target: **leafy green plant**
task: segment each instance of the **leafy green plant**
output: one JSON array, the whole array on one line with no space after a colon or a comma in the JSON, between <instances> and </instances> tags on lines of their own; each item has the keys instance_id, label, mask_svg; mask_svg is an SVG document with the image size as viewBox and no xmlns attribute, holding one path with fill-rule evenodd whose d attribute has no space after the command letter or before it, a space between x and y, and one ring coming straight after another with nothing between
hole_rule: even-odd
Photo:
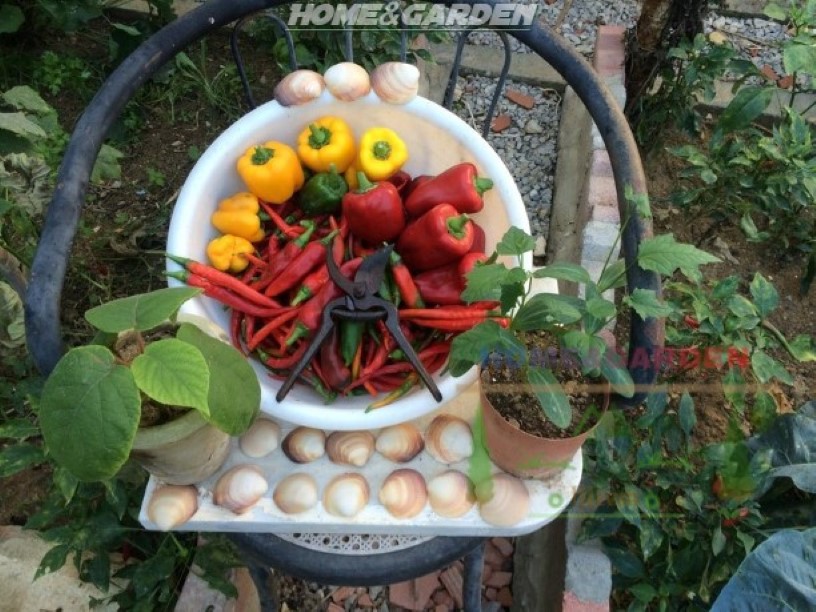
<instances>
[{"instance_id":1,"label":"leafy green plant","mask_svg":"<svg viewBox=\"0 0 816 612\"><path fill-rule=\"evenodd\" d=\"M90 67L86 61L79 57L67 55L59 55L52 51L44 51L41 56L34 72L34 81L53 95L57 95L67 87L74 91L79 91L88 81L92 75Z\"/></svg>"},{"instance_id":2,"label":"leafy green plant","mask_svg":"<svg viewBox=\"0 0 816 612\"><path fill-rule=\"evenodd\" d=\"M784 349L797 361L816 361L816 345L810 337L801 334L789 342L769 318L779 305L779 295L773 285L757 272L745 291L739 276L731 276L714 283L702 283L692 284L681 281L667 282L665 288L666 300L671 309L667 316L666 346L693 348L693 355L688 356L686 368L706 368L712 373L722 372L722 383L725 398L736 411L736 415L748 415L753 426L760 431L768 426L776 414L777 406L770 390L775 381L787 385L793 385L793 378L783 364L771 355L779 349Z\"/></svg>"},{"instance_id":3,"label":"leafy green plant","mask_svg":"<svg viewBox=\"0 0 816 612\"><path fill-rule=\"evenodd\" d=\"M105 480L114 476L128 459L140 421L144 396L161 405L198 411L208 422L231 435L238 435L247 429L258 413L260 402L260 387L254 372L242 355L232 346L209 336L189 323L175 324L170 321L182 303L201 291L184 287L159 290L110 302L86 311L86 319L105 335L98 343L72 348L61 358L45 382L39 406L40 426L50 454L77 478L84 481Z\"/></svg>"}]
</instances>

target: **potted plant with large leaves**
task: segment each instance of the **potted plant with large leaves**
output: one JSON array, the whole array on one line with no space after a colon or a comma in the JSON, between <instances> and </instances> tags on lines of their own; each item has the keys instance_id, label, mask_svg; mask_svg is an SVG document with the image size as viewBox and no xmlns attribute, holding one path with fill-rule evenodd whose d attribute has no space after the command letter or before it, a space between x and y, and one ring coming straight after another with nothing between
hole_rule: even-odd
<instances>
[{"instance_id":1,"label":"potted plant with large leaves","mask_svg":"<svg viewBox=\"0 0 816 612\"><path fill-rule=\"evenodd\" d=\"M509 473L526 478L548 478L564 469L607 409L611 392L631 398L635 387L622 355L608 347L601 331L618 316L618 306L603 295L607 290L623 286L625 269L623 259L606 266L596 283L585 268L561 261L532 271L519 267L508 267L497 259L502 255L517 258L534 248L534 238L514 226L507 231L492 257L469 273L462 299L467 302L498 301L502 316L509 317L510 325L506 328L489 319L453 339L449 366L453 376L461 375L475 365L482 366L480 382L486 448L493 462ZM643 267L669 276L679 268L692 273L701 265L718 259L690 245L676 243L672 236L659 236L642 242L637 261ZM635 310L641 317L664 317L671 309L651 290L638 289L623 298L622 304ZM545 293L532 294L533 279L548 277L583 285L583 297Z\"/></svg>"},{"instance_id":2,"label":"potted plant with large leaves","mask_svg":"<svg viewBox=\"0 0 816 612\"><path fill-rule=\"evenodd\" d=\"M98 481L112 478L129 458L170 484L191 484L210 476L222 465L229 451L229 437L241 434L250 426L259 412L260 388L257 376L243 355L231 345L225 335L207 321L177 314L181 304L201 291L185 287L164 289L116 300L86 311L85 318L100 332L90 344L69 349L57 364L44 384L39 411L40 425L49 452L57 462L82 481Z\"/></svg>"}]
</instances>

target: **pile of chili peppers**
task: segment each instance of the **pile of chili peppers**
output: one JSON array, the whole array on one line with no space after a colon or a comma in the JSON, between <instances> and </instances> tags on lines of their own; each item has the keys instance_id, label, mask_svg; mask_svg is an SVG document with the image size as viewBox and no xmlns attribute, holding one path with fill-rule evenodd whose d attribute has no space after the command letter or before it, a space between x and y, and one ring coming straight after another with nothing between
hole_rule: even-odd
<instances>
[{"instance_id":1,"label":"pile of chili peppers","mask_svg":"<svg viewBox=\"0 0 816 612\"><path fill-rule=\"evenodd\" d=\"M303 129L296 152L283 143L268 142L248 150L237 165L249 191L222 200L211 221L223 234L207 246L210 265L171 255L185 270L168 274L198 288L231 310L231 335L235 347L261 361L275 378L284 379L306 351L327 304L343 293L330 279L326 261L329 252L343 275L352 280L363 259L388 242L396 245L378 295L398 306L401 328L430 374L445 366L453 336L491 317L505 327L509 321L492 313L497 303L464 304L461 299L466 274L485 259L485 232L468 216L483 209L482 193L493 185L489 179L478 177L472 163L460 163L435 176L410 176L400 169L408 154L398 136L386 128L373 128L361 137L361 149L355 153L351 129L337 117L325 117ZM301 376L301 382L311 386L329 403L339 395L387 394L370 404L370 409L386 406L408 392L419 379L382 322L340 321ZM372 183L371 176L386 177Z\"/></svg>"}]
</instances>

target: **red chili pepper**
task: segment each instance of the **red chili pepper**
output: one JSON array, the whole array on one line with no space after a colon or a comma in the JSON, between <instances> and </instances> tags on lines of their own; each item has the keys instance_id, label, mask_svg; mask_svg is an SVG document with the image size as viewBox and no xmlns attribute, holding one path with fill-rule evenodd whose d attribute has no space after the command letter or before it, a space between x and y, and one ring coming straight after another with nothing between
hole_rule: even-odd
<instances>
[{"instance_id":1,"label":"red chili pepper","mask_svg":"<svg viewBox=\"0 0 816 612\"><path fill-rule=\"evenodd\" d=\"M435 206L442 203L452 204L459 213L475 213L481 211L484 205L482 194L493 186L493 182L487 178L478 177L476 166L468 162L463 162L449 168L440 174L417 187L405 201L405 207L409 215L415 217L422 215Z\"/></svg>"},{"instance_id":2,"label":"red chili pepper","mask_svg":"<svg viewBox=\"0 0 816 612\"><path fill-rule=\"evenodd\" d=\"M230 333L232 344L236 349L246 356L247 352L244 348L241 342L241 325L243 316L243 313L237 310L232 310L230 317Z\"/></svg>"},{"instance_id":3,"label":"red chili pepper","mask_svg":"<svg viewBox=\"0 0 816 612\"><path fill-rule=\"evenodd\" d=\"M450 305L462 305L461 294L464 288L458 268L459 260L452 263L416 274L413 279L424 301L429 304Z\"/></svg>"},{"instance_id":4,"label":"red chili pepper","mask_svg":"<svg viewBox=\"0 0 816 612\"><path fill-rule=\"evenodd\" d=\"M434 178L430 175L419 175L412 180L405 189L402 194L403 201L407 200L410 196L416 189L416 188Z\"/></svg>"},{"instance_id":5,"label":"red chili pepper","mask_svg":"<svg viewBox=\"0 0 816 612\"><path fill-rule=\"evenodd\" d=\"M450 347L450 342L441 342L429 346L418 353L420 360L429 372L432 373L438 369L447 357ZM366 382L384 375L394 374L413 370L413 366L408 361L391 364L384 366L377 371L362 375L343 390L344 393L362 385ZM441 363L433 368L437 361Z\"/></svg>"},{"instance_id":6,"label":"red chili pepper","mask_svg":"<svg viewBox=\"0 0 816 612\"><path fill-rule=\"evenodd\" d=\"M297 316L298 312L298 308L290 308L269 321L254 334L248 327L246 334L247 342L247 347L249 351L253 351L273 332L284 324Z\"/></svg>"},{"instance_id":7,"label":"red chili pepper","mask_svg":"<svg viewBox=\"0 0 816 612\"><path fill-rule=\"evenodd\" d=\"M397 188L389 182L371 183L362 172L358 172L359 190L347 193L343 198L342 205L343 215L347 220L350 231L353 235L366 242L373 244L393 241L398 237L405 227L405 214Z\"/></svg>"},{"instance_id":8,"label":"red chili pepper","mask_svg":"<svg viewBox=\"0 0 816 612\"><path fill-rule=\"evenodd\" d=\"M336 326L331 334L321 346L319 357L320 368L324 375L323 379L328 387L339 391L351 382L351 371L345 364L340 354L340 346L338 329Z\"/></svg>"},{"instance_id":9,"label":"red chili pepper","mask_svg":"<svg viewBox=\"0 0 816 612\"><path fill-rule=\"evenodd\" d=\"M305 353L308 346L308 342L302 342L296 350L292 354L281 357L268 357L263 361L270 369L277 370L284 370L293 367Z\"/></svg>"},{"instance_id":10,"label":"red chili pepper","mask_svg":"<svg viewBox=\"0 0 816 612\"><path fill-rule=\"evenodd\" d=\"M297 305L315 295L322 286L329 282L330 278L327 265L324 263L313 272L306 276L290 303L293 306ZM341 223L340 230L340 234L334 238L332 249L333 260L340 267L345 254L344 249L343 226Z\"/></svg>"},{"instance_id":11,"label":"red chili pepper","mask_svg":"<svg viewBox=\"0 0 816 612\"><path fill-rule=\"evenodd\" d=\"M736 515L730 518L724 519L722 521L722 527L734 527L745 519L749 515L749 511L746 507L742 507L738 509L738 510Z\"/></svg>"},{"instance_id":12,"label":"red chili pepper","mask_svg":"<svg viewBox=\"0 0 816 612\"><path fill-rule=\"evenodd\" d=\"M302 337L309 335L319 327L325 307L330 301L342 295L342 291L334 282L327 282L314 297L300 307L298 319L286 340L286 345L290 346ZM340 269L341 274L348 278L355 274L363 260L361 257L345 262Z\"/></svg>"},{"instance_id":13,"label":"red chili pepper","mask_svg":"<svg viewBox=\"0 0 816 612\"><path fill-rule=\"evenodd\" d=\"M684 315L683 319L685 324L692 329L698 329L700 325L697 319L690 315Z\"/></svg>"},{"instance_id":14,"label":"red chili pepper","mask_svg":"<svg viewBox=\"0 0 816 612\"><path fill-rule=\"evenodd\" d=\"M181 281L191 286L200 288L204 290L204 294L233 309L248 315L266 318L279 315L285 308L278 306L272 308L260 306L254 303L222 286L216 285L206 278L197 274L193 274L186 271L167 272L166 275Z\"/></svg>"},{"instance_id":15,"label":"red chili pepper","mask_svg":"<svg viewBox=\"0 0 816 612\"><path fill-rule=\"evenodd\" d=\"M339 230L335 230L320 240L308 243L304 248L293 260L273 281L266 289L264 294L271 297L276 296L294 287L308 275L312 270L325 261L329 243L333 241Z\"/></svg>"},{"instance_id":16,"label":"red chili pepper","mask_svg":"<svg viewBox=\"0 0 816 612\"><path fill-rule=\"evenodd\" d=\"M459 214L451 204L439 204L417 219L408 224L398 239L396 249L405 261L406 265L413 271L429 270L458 260L470 250L473 240L473 224L466 214Z\"/></svg>"},{"instance_id":17,"label":"red chili pepper","mask_svg":"<svg viewBox=\"0 0 816 612\"><path fill-rule=\"evenodd\" d=\"M186 270L192 273L208 280L215 285L223 287L260 306L270 308L280 308L280 304L243 283L237 278L206 265L191 259L173 255L167 254L167 257L173 261L185 267Z\"/></svg>"},{"instance_id":18,"label":"red chili pepper","mask_svg":"<svg viewBox=\"0 0 816 612\"><path fill-rule=\"evenodd\" d=\"M305 230L305 228L301 226L288 224L285 220L275 209L264 202L259 202L261 206L279 230L289 238L295 238L302 234Z\"/></svg>"},{"instance_id":19,"label":"red chili pepper","mask_svg":"<svg viewBox=\"0 0 816 612\"><path fill-rule=\"evenodd\" d=\"M400 257L396 252L392 251L390 256L391 270L393 278L402 300L410 308L420 308L424 306L419 290L412 277L411 273Z\"/></svg>"},{"instance_id":20,"label":"red chili pepper","mask_svg":"<svg viewBox=\"0 0 816 612\"><path fill-rule=\"evenodd\" d=\"M311 221L303 221L302 223L306 229L304 233L290 242L272 259L270 259L269 266L260 280L253 287L258 291L262 291L272 283L277 277L302 251L305 246L309 241L315 229L315 224Z\"/></svg>"},{"instance_id":21,"label":"red chili pepper","mask_svg":"<svg viewBox=\"0 0 816 612\"><path fill-rule=\"evenodd\" d=\"M469 330L478 324L485 321L485 318L475 317L470 318L450 319L415 319L414 324L446 332L450 332L465 331ZM503 328L508 328L510 323L509 319L505 317L491 318Z\"/></svg>"},{"instance_id":22,"label":"red chili pepper","mask_svg":"<svg viewBox=\"0 0 816 612\"><path fill-rule=\"evenodd\" d=\"M411 372L400 386L383 398L377 401L372 403L366 408L365 412L381 408L390 404L409 392L415 385L419 378L418 374L415 372Z\"/></svg>"},{"instance_id":23,"label":"red chili pepper","mask_svg":"<svg viewBox=\"0 0 816 612\"><path fill-rule=\"evenodd\" d=\"M486 236L484 231L482 227L477 223L473 221L474 237L473 244L471 247L470 252L484 253L486 246Z\"/></svg>"}]
</instances>

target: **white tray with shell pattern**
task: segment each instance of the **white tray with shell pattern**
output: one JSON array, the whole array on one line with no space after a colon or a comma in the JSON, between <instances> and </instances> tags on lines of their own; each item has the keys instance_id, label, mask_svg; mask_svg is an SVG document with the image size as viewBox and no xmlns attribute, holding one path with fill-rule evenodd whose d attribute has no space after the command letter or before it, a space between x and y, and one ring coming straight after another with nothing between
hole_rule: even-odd
<instances>
[{"instance_id":1,"label":"white tray with shell pattern","mask_svg":"<svg viewBox=\"0 0 816 612\"><path fill-rule=\"evenodd\" d=\"M566 508L577 490L582 475L582 455L580 449L563 472L549 480L518 480L490 464L493 486L493 499L485 504L474 503L469 478L471 459L462 458L449 464L439 459L456 459L472 448L469 428L463 428L462 420L471 425L476 415L479 398L477 385L472 386L440 409L413 422L371 432L345 445L325 432L335 455L344 451L361 461L366 458L365 446L375 445L363 467L334 463L323 451L323 439L311 429L306 435L287 437L297 426L279 422L280 436L275 444L275 426L266 420L260 427L266 430L253 441L234 439L227 461L214 476L193 486L177 488L181 496L168 495L173 490L151 475L141 509L140 521L147 529L158 530L277 533L372 534L431 536L513 536L533 532L556 518ZM377 450L401 452L402 446L394 440L408 440L407 447L416 450L418 440L410 434L413 428L422 435L421 450L407 462L392 461ZM319 458L301 464L290 459L320 454ZM348 474L355 475L338 486L330 486L334 480ZM275 448L263 457L251 457L242 448L254 454ZM396 470L404 470L389 479L389 486L382 487L387 478ZM380 499L393 503L389 511Z\"/></svg>"}]
</instances>

